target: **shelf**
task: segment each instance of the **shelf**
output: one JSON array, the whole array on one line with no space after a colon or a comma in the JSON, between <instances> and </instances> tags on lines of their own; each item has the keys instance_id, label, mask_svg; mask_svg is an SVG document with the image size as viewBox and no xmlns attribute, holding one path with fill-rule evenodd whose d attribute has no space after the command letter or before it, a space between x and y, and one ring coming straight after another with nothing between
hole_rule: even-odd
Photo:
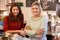
<instances>
[{"instance_id":1,"label":"shelf","mask_svg":"<svg viewBox=\"0 0 60 40\"><path fill-rule=\"evenodd\" d=\"M0 12L3 12L8 10L0 10Z\"/></svg>"},{"instance_id":2,"label":"shelf","mask_svg":"<svg viewBox=\"0 0 60 40\"><path fill-rule=\"evenodd\" d=\"M21 2L12 2L14 3L9 3L5 6L11 6L11 5L16 3L20 6L23 6L23 3Z\"/></svg>"}]
</instances>

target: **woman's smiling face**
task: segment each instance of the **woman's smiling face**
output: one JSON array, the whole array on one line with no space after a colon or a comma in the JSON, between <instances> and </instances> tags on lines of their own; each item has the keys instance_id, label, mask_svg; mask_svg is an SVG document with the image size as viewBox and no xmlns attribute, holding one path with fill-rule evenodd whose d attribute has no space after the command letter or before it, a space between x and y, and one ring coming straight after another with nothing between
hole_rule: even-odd
<instances>
[{"instance_id":1,"label":"woman's smiling face","mask_svg":"<svg viewBox=\"0 0 60 40\"><path fill-rule=\"evenodd\" d=\"M15 17L16 16L19 14L19 10L17 6L16 6L12 8L12 13Z\"/></svg>"},{"instance_id":2,"label":"woman's smiling face","mask_svg":"<svg viewBox=\"0 0 60 40\"><path fill-rule=\"evenodd\" d=\"M33 15L35 16L40 14L40 11L38 5L34 5L30 8L32 8Z\"/></svg>"}]
</instances>

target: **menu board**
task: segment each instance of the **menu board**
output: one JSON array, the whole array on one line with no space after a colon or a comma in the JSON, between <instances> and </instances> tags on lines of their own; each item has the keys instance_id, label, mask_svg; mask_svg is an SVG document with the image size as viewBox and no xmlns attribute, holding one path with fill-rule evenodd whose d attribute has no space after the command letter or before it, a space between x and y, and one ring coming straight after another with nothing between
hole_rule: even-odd
<instances>
[{"instance_id":1,"label":"menu board","mask_svg":"<svg viewBox=\"0 0 60 40\"><path fill-rule=\"evenodd\" d=\"M39 1L37 0L26 0L26 7L31 7L31 4L36 1Z\"/></svg>"},{"instance_id":2,"label":"menu board","mask_svg":"<svg viewBox=\"0 0 60 40\"><path fill-rule=\"evenodd\" d=\"M44 11L51 10L56 10L56 5L58 2L58 0L40 0L42 8Z\"/></svg>"}]
</instances>

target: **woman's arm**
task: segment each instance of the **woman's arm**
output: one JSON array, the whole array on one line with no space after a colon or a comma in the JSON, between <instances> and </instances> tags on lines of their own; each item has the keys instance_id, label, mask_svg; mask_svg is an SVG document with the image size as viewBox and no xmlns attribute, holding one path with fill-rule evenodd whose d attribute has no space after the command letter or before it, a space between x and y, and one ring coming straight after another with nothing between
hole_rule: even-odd
<instances>
[{"instance_id":1,"label":"woman's arm","mask_svg":"<svg viewBox=\"0 0 60 40\"><path fill-rule=\"evenodd\" d=\"M5 32L12 33L21 32L21 30L8 30Z\"/></svg>"},{"instance_id":2,"label":"woman's arm","mask_svg":"<svg viewBox=\"0 0 60 40\"><path fill-rule=\"evenodd\" d=\"M3 26L3 30L4 32L8 30L8 16L6 16L5 18L4 16Z\"/></svg>"},{"instance_id":3,"label":"woman's arm","mask_svg":"<svg viewBox=\"0 0 60 40\"><path fill-rule=\"evenodd\" d=\"M35 35L35 30L33 30L27 25L26 24L25 29L26 34L32 36L30 35Z\"/></svg>"},{"instance_id":4,"label":"woman's arm","mask_svg":"<svg viewBox=\"0 0 60 40\"><path fill-rule=\"evenodd\" d=\"M31 36L36 35L42 35L44 33L44 29L42 29L32 30L30 26L29 28L28 24L25 28L25 30L26 34Z\"/></svg>"},{"instance_id":5,"label":"woman's arm","mask_svg":"<svg viewBox=\"0 0 60 40\"><path fill-rule=\"evenodd\" d=\"M4 33L18 33L22 36L25 36L26 35L24 31L22 30L9 30Z\"/></svg>"}]
</instances>

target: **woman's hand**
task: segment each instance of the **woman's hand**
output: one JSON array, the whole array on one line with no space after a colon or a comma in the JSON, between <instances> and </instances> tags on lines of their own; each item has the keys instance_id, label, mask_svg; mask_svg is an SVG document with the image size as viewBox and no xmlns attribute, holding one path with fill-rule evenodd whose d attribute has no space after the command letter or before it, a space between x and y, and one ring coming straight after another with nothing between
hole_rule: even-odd
<instances>
[{"instance_id":1,"label":"woman's hand","mask_svg":"<svg viewBox=\"0 0 60 40\"><path fill-rule=\"evenodd\" d=\"M25 28L27 30L32 30L30 26L27 25Z\"/></svg>"},{"instance_id":2,"label":"woman's hand","mask_svg":"<svg viewBox=\"0 0 60 40\"><path fill-rule=\"evenodd\" d=\"M21 36L25 36L26 35L25 31L21 30L20 33Z\"/></svg>"},{"instance_id":3,"label":"woman's hand","mask_svg":"<svg viewBox=\"0 0 60 40\"><path fill-rule=\"evenodd\" d=\"M36 29L36 34L39 35L45 34L44 33L44 29L38 29L37 31Z\"/></svg>"}]
</instances>

